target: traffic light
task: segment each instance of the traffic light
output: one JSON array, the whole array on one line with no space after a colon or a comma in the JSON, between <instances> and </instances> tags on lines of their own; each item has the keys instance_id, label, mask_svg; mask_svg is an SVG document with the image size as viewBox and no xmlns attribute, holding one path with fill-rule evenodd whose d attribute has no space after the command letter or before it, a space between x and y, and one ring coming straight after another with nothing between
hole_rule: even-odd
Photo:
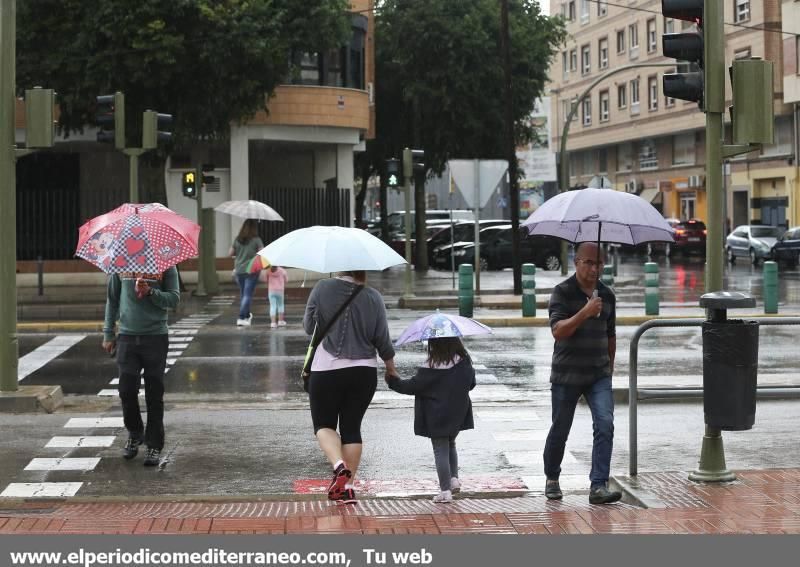
<instances>
[{"instance_id":1,"label":"traffic light","mask_svg":"<svg viewBox=\"0 0 800 567\"><path fill-rule=\"evenodd\" d=\"M184 196L191 198L196 198L197 194L197 190L196 175L194 171L188 171L183 173L182 180L182 192Z\"/></svg>"},{"instance_id":2,"label":"traffic light","mask_svg":"<svg viewBox=\"0 0 800 567\"><path fill-rule=\"evenodd\" d=\"M96 97L96 107L95 122L100 129L97 134L97 142L108 143L113 142L117 149L125 149L125 103L124 94L119 91L111 95L101 95Z\"/></svg>"},{"instance_id":3,"label":"traffic light","mask_svg":"<svg viewBox=\"0 0 800 567\"><path fill-rule=\"evenodd\" d=\"M143 111L143 124L142 149L152 149L156 148L159 142L167 142L171 140L172 135L170 131L173 119L172 115L159 113L151 110Z\"/></svg>"},{"instance_id":4,"label":"traffic light","mask_svg":"<svg viewBox=\"0 0 800 567\"><path fill-rule=\"evenodd\" d=\"M662 11L664 18L669 18L694 22L698 29L681 33L664 34L662 46L664 56L676 59L679 65L683 62L689 64L689 68L684 70L678 69L676 73L663 74L663 92L664 96L698 103L703 109L704 105L705 78L704 43L703 29L704 5L704 0L662 0Z\"/></svg>"},{"instance_id":5,"label":"traffic light","mask_svg":"<svg viewBox=\"0 0 800 567\"><path fill-rule=\"evenodd\" d=\"M425 171L424 154L424 150L412 149L411 152L412 163L412 167L413 171L418 173Z\"/></svg>"},{"instance_id":6,"label":"traffic light","mask_svg":"<svg viewBox=\"0 0 800 567\"><path fill-rule=\"evenodd\" d=\"M400 160L393 158L386 160L386 186L391 187L399 187L403 185L404 181L401 169Z\"/></svg>"}]
</instances>

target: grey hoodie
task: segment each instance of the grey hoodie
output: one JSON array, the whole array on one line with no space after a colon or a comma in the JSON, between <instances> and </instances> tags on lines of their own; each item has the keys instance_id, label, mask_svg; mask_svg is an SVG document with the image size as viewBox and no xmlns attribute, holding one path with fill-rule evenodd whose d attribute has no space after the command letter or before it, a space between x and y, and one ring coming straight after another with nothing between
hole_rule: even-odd
<instances>
[{"instance_id":1,"label":"grey hoodie","mask_svg":"<svg viewBox=\"0 0 800 567\"><path fill-rule=\"evenodd\" d=\"M374 357L376 350L382 360L390 360L395 354L389 335L384 302L379 292L372 288L365 287L338 318L323 340L322 346L329 353L338 358L355 359L364 359ZM309 297L303 321L304 329L309 335L313 333L315 324L324 327L357 287L351 282L335 278L321 280L314 287Z\"/></svg>"}]
</instances>

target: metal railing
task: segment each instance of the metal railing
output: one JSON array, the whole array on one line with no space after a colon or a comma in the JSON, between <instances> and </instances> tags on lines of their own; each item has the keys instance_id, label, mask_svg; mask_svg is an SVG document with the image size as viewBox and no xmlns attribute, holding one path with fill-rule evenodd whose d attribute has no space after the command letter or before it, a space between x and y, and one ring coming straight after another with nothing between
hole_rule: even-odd
<instances>
[{"instance_id":1,"label":"metal railing","mask_svg":"<svg viewBox=\"0 0 800 567\"><path fill-rule=\"evenodd\" d=\"M340 226L350 226L350 190L338 188L307 188L265 187L251 187L250 198L266 203L276 210L283 218L285 222L270 222L260 223L260 235L266 244L296 229L317 225Z\"/></svg>"},{"instance_id":2,"label":"metal railing","mask_svg":"<svg viewBox=\"0 0 800 567\"><path fill-rule=\"evenodd\" d=\"M659 399L697 397L702 397L703 388L638 388L638 344L641 337L646 331L653 328L701 326L708 319L702 318L683 318L681 319L654 319L647 321L638 327L631 340L630 346L629 369L629 472L630 476L636 476L638 472L638 401L646 399ZM757 387L757 397L762 398L795 396L800 397L800 385L780 387ZM800 325L800 317L749 317L748 320L757 320L762 326L777 326Z\"/></svg>"}]
</instances>

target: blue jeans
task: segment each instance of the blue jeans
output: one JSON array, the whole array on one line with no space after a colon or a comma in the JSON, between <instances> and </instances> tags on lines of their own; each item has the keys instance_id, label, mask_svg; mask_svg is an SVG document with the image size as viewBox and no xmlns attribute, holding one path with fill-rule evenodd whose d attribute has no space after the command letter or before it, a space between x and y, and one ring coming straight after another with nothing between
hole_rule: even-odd
<instances>
[{"instance_id":1,"label":"blue jeans","mask_svg":"<svg viewBox=\"0 0 800 567\"><path fill-rule=\"evenodd\" d=\"M579 398L583 395L587 401L591 410L593 425L593 443L590 479L592 488L608 482L613 444L614 425L613 420L614 407L611 383L611 377L605 377L589 385L579 386L560 384L551 384L552 414L552 425L548 434L543 455L544 461L544 469L547 479L558 479L561 472L561 465L567 440L573 421L575 411Z\"/></svg>"},{"instance_id":2,"label":"blue jeans","mask_svg":"<svg viewBox=\"0 0 800 567\"><path fill-rule=\"evenodd\" d=\"M250 308L253 294L258 282L258 273L254 274L237 274L237 281L239 285L241 296L239 316L239 319L248 319L251 314Z\"/></svg>"}]
</instances>

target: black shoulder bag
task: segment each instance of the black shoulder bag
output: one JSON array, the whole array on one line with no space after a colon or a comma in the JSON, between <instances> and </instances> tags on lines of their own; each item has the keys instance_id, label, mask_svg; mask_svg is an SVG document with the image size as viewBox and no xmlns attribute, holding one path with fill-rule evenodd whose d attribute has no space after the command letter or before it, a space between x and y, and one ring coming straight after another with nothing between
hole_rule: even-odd
<instances>
[{"instance_id":1,"label":"black shoulder bag","mask_svg":"<svg viewBox=\"0 0 800 567\"><path fill-rule=\"evenodd\" d=\"M301 372L301 377L303 381L303 388L305 392L309 392L309 382L312 362L317 348L321 343L332 326L347 307L364 287L363 285L357 285L355 289L349 297L337 311L324 328L320 330L317 324L315 325L311 340L309 345Z\"/></svg>"}]
</instances>

